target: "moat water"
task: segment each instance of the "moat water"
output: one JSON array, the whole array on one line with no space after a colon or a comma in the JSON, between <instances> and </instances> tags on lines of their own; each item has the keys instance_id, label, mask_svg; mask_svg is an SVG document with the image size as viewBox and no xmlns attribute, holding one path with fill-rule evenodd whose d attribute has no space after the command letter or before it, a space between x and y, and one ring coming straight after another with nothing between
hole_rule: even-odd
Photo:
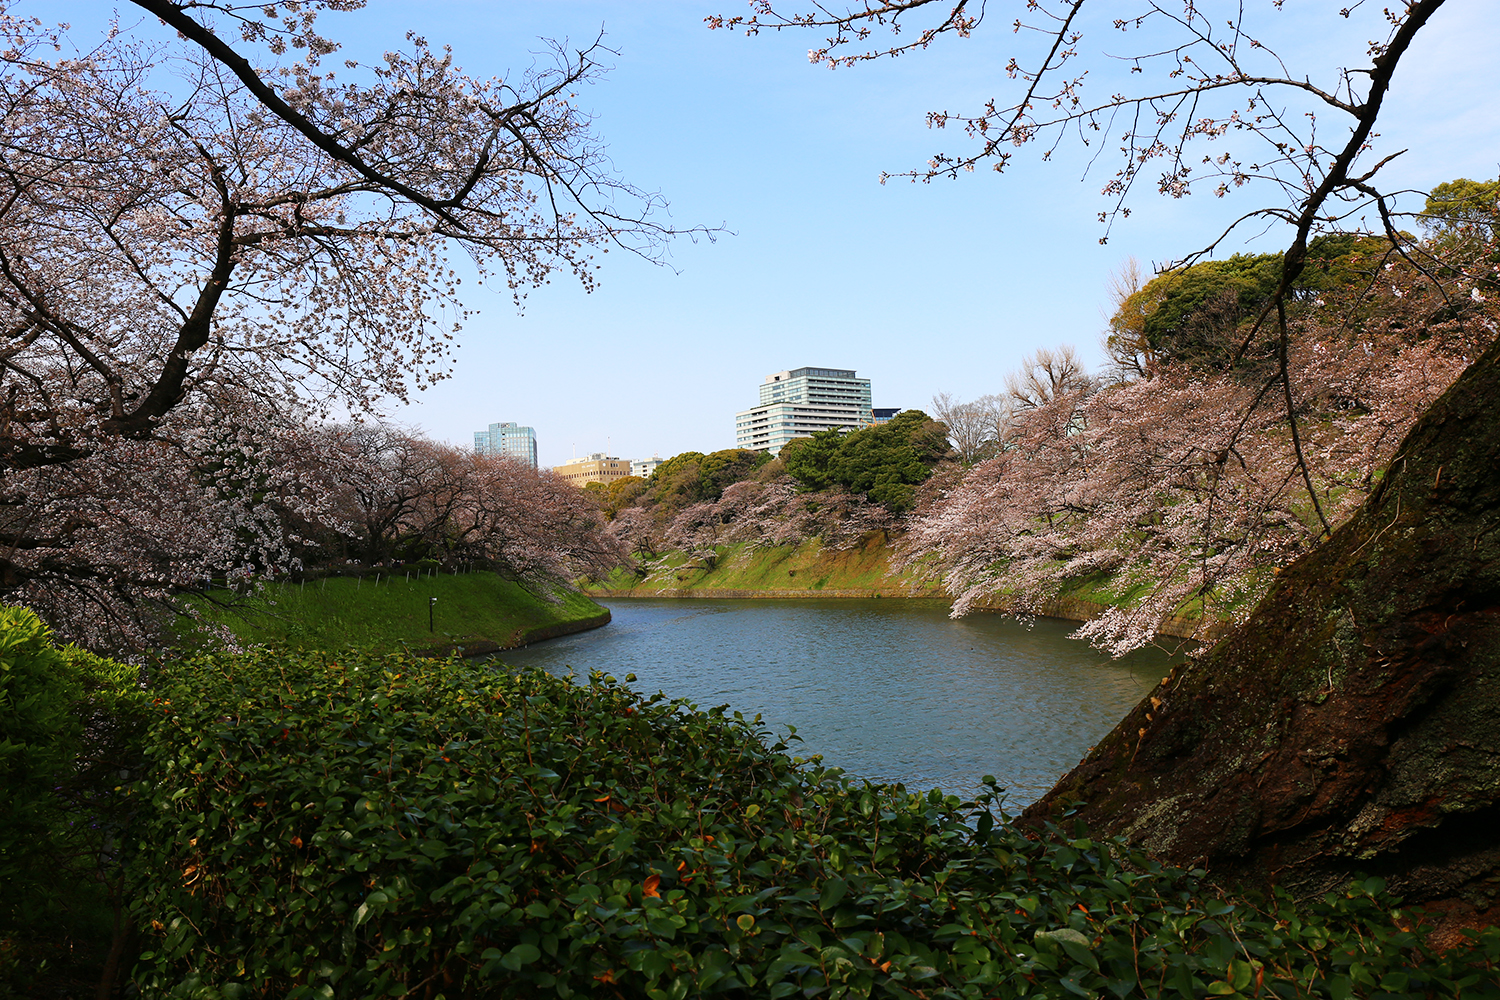
<instances>
[{"instance_id":1,"label":"moat water","mask_svg":"<svg viewBox=\"0 0 1500 1000\"><path fill-rule=\"evenodd\" d=\"M688 699L702 708L725 704L749 717L758 714L778 734L793 725L803 742L796 755L822 754L825 762L872 781L903 782L910 791L935 787L967 797L979 788L982 775L993 775L1007 791L1007 809L1016 810L1040 796L1128 712L1171 667L1171 657L1152 648L1115 661L1068 635L1076 626L1048 618L1027 624L987 613L952 621L945 602L924 600L688 600L608 599L614 621L603 628L500 654L507 663L539 665L555 673L601 671L622 679L634 672L636 690Z\"/></svg>"}]
</instances>

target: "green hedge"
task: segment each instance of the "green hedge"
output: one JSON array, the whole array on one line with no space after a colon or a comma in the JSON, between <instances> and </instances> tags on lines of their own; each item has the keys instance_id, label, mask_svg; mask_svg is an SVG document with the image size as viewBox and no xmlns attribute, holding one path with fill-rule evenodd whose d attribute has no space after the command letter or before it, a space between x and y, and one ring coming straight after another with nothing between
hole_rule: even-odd
<instances>
[{"instance_id":1,"label":"green hedge","mask_svg":"<svg viewBox=\"0 0 1500 1000\"><path fill-rule=\"evenodd\" d=\"M24 608L0 607L0 817L0 883L6 887L0 898L0 918L8 928L24 923L25 911L47 897L40 889L47 883L38 857L47 850L60 807L53 791L65 777L79 746L82 725L71 710L83 691L75 671L51 642L51 633L35 614Z\"/></svg>"},{"instance_id":2,"label":"green hedge","mask_svg":"<svg viewBox=\"0 0 1500 1000\"><path fill-rule=\"evenodd\" d=\"M850 781L838 771L793 759L753 721L633 693L604 676L579 685L538 672L509 673L451 661L258 653L193 659L160 675L143 809L133 838L136 909L148 939L135 976L143 996L442 997L618 996L673 1000L702 995L867 997L1301 997L1499 996L1500 933L1439 957L1409 931L1376 880L1300 909L1281 898L1259 905L1218 895L1191 873L1165 869L1078 830L1031 839L995 815L995 790L975 802Z\"/></svg>"},{"instance_id":3,"label":"green hedge","mask_svg":"<svg viewBox=\"0 0 1500 1000\"><path fill-rule=\"evenodd\" d=\"M31 988L66 965L94 974L105 959L113 937L125 931L121 876L121 838L132 816L132 786L140 767L139 744L146 717L138 669L72 647L56 648L49 629L28 608L0 607L0 995Z\"/></svg>"}]
</instances>

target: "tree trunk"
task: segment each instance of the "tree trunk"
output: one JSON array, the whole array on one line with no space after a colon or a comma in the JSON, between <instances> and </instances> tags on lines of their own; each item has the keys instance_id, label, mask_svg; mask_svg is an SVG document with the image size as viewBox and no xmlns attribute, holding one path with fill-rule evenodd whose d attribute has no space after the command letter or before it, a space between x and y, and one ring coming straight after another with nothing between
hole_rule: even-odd
<instances>
[{"instance_id":1,"label":"tree trunk","mask_svg":"<svg viewBox=\"0 0 1500 1000\"><path fill-rule=\"evenodd\" d=\"M1263 888L1276 883L1303 898L1337 887L1356 874L1384 876L1394 892L1426 908L1440 927L1440 944L1462 927L1500 923L1500 488L1500 348L1499 342L1484 353L1414 427L1398 451L1384 480L1355 516L1325 543L1284 570L1249 620L1201 658L1176 669L1070 773L1022 815L1027 823L1057 818L1071 804L1097 830L1121 834L1165 861L1206 866L1221 881Z\"/></svg>"}]
</instances>

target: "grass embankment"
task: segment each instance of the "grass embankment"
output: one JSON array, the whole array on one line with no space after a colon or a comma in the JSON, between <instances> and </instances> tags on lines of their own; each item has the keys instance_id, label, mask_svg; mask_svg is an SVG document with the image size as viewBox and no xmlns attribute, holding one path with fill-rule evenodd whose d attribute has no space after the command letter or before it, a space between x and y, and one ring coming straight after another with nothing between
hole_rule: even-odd
<instances>
[{"instance_id":1,"label":"grass embankment","mask_svg":"<svg viewBox=\"0 0 1500 1000\"><path fill-rule=\"evenodd\" d=\"M713 562L683 551L669 551L648 565L645 577L622 569L584 590L595 595L681 598L950 597L938 578L922 565L897 571L893 564L894 549L886 536L877 533L856 549L842 551L826 549L814 540L795 546L752 549L744 544L716 547ZM1047 616L1076 621L1088 621L1113 606L1131 608L1151 593L1152 583L1110 574L1098 574L1068 582L1040 611ZM1196 600L1160 624L1162 635L1185 637L1197 634L1205 609ZM1247 585L1226 601L1215 605L1210 615L1224 630L1237 609L1259 597L1260 589ZM1013 607L1011 596L1003 586L975 606L979 609L1005 613Z\"/></svg>"},{"instance_id":2,"label":"grass embankment","mask_svg":"<svg viewBox=\"0 0 1500 1000\"><path fill-rule=\"evenodd\" d=\"M752 549L744 544L717 547L712 565L683 551L666 553L650 567L644 580L627 571L617 571L598 585L587 588L591 593L636 596L697 597L945 597L940 585L919 568L897 571L892 565L892 549L884 536L877 533L857 548L841 551L824 548L815 540L792 546Z\"/></svg>"},{"instance_id":3,"label":"grass embankment","mask_svg":"<svg viewBox=\"0 0 1500 1000\"><path fill-rule=\"evenodd\" d=\"M1056 595L1036 609L1034 605L1027 605L1045 616L1077 621L1089 621L1113 607L1133 609L1153 593L1155 582L1135 579L1126 574L1095 574L1069 581L1060 587ZM1264 590L1245 580L1209 608L1206 635L1201 629L1205 616L1205 606L1201 598L1195 598L1183 604L1169 617L1159 623L1158 635L1214 641L1229 630L1236 615L1254 605ZM1002 586L975 603L975 609L1006 613L1017 607L1014 592Z\"/></svg>"},{"instance_id":4,"label":"grass embankment","mask_svg":"<svg viewBox=\"0 0 1500 1000\"><path fill-rule=\"evenodd\" d=\"M461 574L356 578L335 577L301 583L274 584L244 597L224 590L189 598L194 608L210 623L227 627L242 645L334 650L350 648L442 654L458 648L467 656L496 651L605 624L610 612L585 595L562 588L543 595L490 572ZM184 628L185 645L202 643L201 637ZM429 630L429 599L435 599Z\"/></svg>"}]
</instances>

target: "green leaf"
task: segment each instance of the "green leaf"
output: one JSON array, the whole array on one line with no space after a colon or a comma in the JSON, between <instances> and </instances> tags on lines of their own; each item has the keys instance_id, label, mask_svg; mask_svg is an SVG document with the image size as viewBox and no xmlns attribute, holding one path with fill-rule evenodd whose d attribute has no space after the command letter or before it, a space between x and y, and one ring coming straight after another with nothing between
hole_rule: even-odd
<instances>
[{"instance_id":1,"label":"green leaf","mask_svg":"<svg viewBox=\"0 0 1500 1000\"><path fill-rule=\"evenodd\" d=\"M1071 959L1095 972L1099 971L1098 959L1093 953L1089 946L1086 938L1079 934L1077 938L1083 938L1082 943L1073 937L1059 938L1058 942Z\"/></svg>"},{"instance_id":2,"label":"green leaf","mask_svg":"<svg viewBox=\"0 0 1500 1000\"><path fill-rule=\"evenodd\" d=\"M1060 946L1066 943L1071 943L1077 946L1087 948L1090 943L1089 937L1074 929L1065 927L1053 929L1036 931L1033 939L1039 944L1056 945Z\"/></svg>"},{"instance_id":3,"label":"green leaf","mask_svg":"<svg viewBox=\"0 0 1500 1000\"><path fill-rule=\"evenodd\" d=\"M1062 986L1067 990L1073 994L1093 1000L1094 994L1089 988L1079 981L1076 975L1071 974L1064 977L1060 980Z\"/></svg>"},{"instance_id":4,"label":"green leaf","mask_svg":"<svg viewBox=\"0 0 1500 1000\"><path fill-rule=\"evenodd\" d=\"M1241 992L1247 990L1254 978L1254 968L1247 962L1236 959L1229 962L1227 981L1232 984L1234 991Z\"/></svg>"},{"instance_id":5,"label":"green leaf","mask_svg":"<svg viewBox=\"0 0 1500 1000\"><path fill-rule=\"evenodd\" d=\"M523 943L515 946L499 961L504 968L514 971L518 971L525 965L535 961L541 956L541 951L533 944Z\"/></svg>"},{"instance_id":6,"label":"green leaf","mask_svg":"<svg viewBox=\"0 0 1500 1000\"><path fill-rule=\"evenodd\" d=\"M820 910L826 910L838 904L845 896L848 890L847 882L840 878L834 878L825 882L818 904Z\"/></svg>"}]
</instances>

